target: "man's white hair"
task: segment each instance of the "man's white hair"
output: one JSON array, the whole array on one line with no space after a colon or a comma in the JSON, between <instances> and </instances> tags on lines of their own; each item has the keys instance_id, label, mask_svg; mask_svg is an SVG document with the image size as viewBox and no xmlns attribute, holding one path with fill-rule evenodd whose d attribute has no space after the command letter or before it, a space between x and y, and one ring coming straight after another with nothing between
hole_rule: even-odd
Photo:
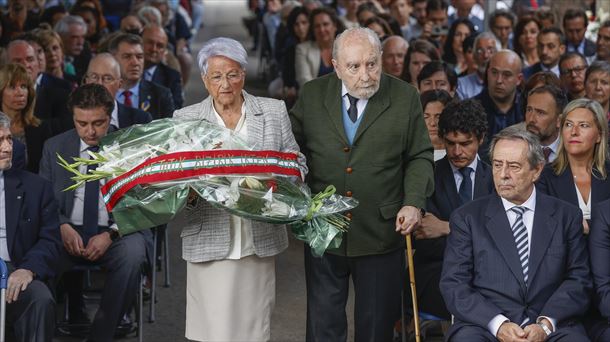
<instances>
[{"instance_id":1,"label":"man's white hair","mask_svg":"<svg viewBox=\"0 0 610 342\"><path fill-rule=\"evenodd\" d=\"M381 56L382 50L381 43L377 34L368 28L357 27L355 28L351 28L346 30L337 36L334 41L332 55L333 59L338 60L339 51L343 48L344 40L352 38L361 38L368 39L373 46L376 52Z\"/></svg>"}]
</instances>

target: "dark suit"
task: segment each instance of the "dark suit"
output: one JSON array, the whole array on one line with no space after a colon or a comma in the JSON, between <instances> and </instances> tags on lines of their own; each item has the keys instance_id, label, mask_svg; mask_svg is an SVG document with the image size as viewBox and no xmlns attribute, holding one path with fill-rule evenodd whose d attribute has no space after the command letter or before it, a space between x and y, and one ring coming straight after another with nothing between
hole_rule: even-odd
<instances>
[{"instance_id":1,"label":"dark suit","mask_svg":"<svg viewBox=\"0 0 610 342\"><path fill-rule=\"evenodd\" d=\"M64 270L72 269L75 264L94 265L101 265L107 270L106 279L101 302L91 328L90 339L97 341L110 341L113 337L116 326L123 314L135 300L136 290L138 289L142 265L146 258L146 240L151 238L150 230L127 235L113 242L103 256L95 262L90 262L84 259L70 255L64 250L63 258ZM84 233L80 227L72 225L71 214L74 207L75 192L62 190L73 183L68 172L56 163L56 152L70 162L70 158L80 154L80 139L74 128L48 140L44 146L42 159L40 165L40 175L52 181L55 197L59 204L59 210L60 224L71 224L81 236L86 247L88 237ZM98 233L104 232L105 227L99 227Z\"/></svg>"},{"instance_id":2,"label":"dark suit","mask_svg":"<svg viewBox=\"0 0 610 342\"><path fill-rule=\"evenodd\" d=\"M523 76L524 82L528 80L530 77L536 73L543 71L542 64L539 62L536 63L523 69L522 74L523 72Z\"/></svg>"},{"instance_id":3,"label":"dark suit","mask_svg":"<svg viewBox=\"0 0 610 342\"><path fill-rule=\"evenodd\" d=\"M555 341L562 336L567 341L587 341L583 328L576 319L587 311L592 287L589 271L589 260L585 238L582 232L582 214L579 209L567 203L537 191L529 254L529 277L526 285L508 218L500 197L494 194L473 201L454 211L450 220L451 231L448 237L440 285L441 292L449 310L455 317L455 322L448 332L448 341L495 341L486 325L498 314L503 314L512 322L520 324L527 318L533 324L540 315L552 318L557 322L556 330L546 341Z\"/></svg>"},{"instance_id":4,"label":"dark suit","mask_svg":"<svg viewBox=\"0 0 610 342\"><path fill-rule=\"evenodd\" d=\"M8 251L11 259L9 267L11 271L17 269L26 269L31 271L35 274L35 278L19 296L17 302L7 305L7 320L14 325L16 338L21 341L51 341L54 333L55 315L55 304L50 290L43 282L51 280L57 276L60 267L61 253L62 248L57 213L57 208L50 183L38 176L19 169L10 169L3 172L4 181L5 211L7 242Z\"/></svg>"},{"instance_id":5,"label":"dark suit","mask_svg":"<svg viewBox=\"0 0 610 342\"><path fill-rule=\"evenodd\" d=\"M49 75L43 75L41 84L36 87L36 102L34 108L34 115L40 119L48 123L52 134L55 135L63 132L73 127L72 116L67 107L67 101L71 90L67 89L62 81Z\"/></svg>"},{"instance_id":6,"label":"dark suit","mask_svg":"<svg viewBox=\"0 0 610 342\"><path fill-rule=\"evenodd\" d=\"M415 271L418 294L418 300L420 311L450 320L451 315L447 310L440 293L439 284L446 241L446 236L430 239L415 240L416 253L414 255ZM460 200L453 173L449 160L446 156L435 163L435 192L427 201L427 211L443 221L448 221L452 212L461 206ZM473 198L476 199L490 194L494 192L493 178L491 169L489 165L479 159L475 173L474 191Z\"/></svg>"},{"instance_id":7,"label":"dark suit","mask_svg":"<svg viewBox=\"0 0 610 342\"><path fill-rule=\"evenodd\" d=\"M143 124L148 123L153 120L149 113L136 108L127 107L117 101L116 103L118 106L118 115L119 127L120 129L125 128L131 126L135 124Z\"/></svg>"},{"instance_id":8,"label":"dark suit","mask_svg":"<svg viewBox=\"0 0 610 342\"><path fill-rule=\"evenodd\" d=\"M544 193L570 203L575 206L579 205L577 194L574 181L573 175L569 166L561 174L556 175L551 165L547 165L541 174L540 178L536 184L537 189ZM590 200L592 205L592 212L594 205L606 199L610 198L610 162L606 162L605 166L608 177L604 179L592 175L591 180L591 196Z\"/></svg>"},{"instance_id":9,"label":"dark suit","mask_svg":"<svg viewBox=\"0 0 610 342\"><path fill-rule=\"evenodd\" d=\"M152 82L156 83L167 88L171 91L175 108L176 109L182 108L184 100L183 96L182 83L181 76L179 72L175 70L164 64L160 63L156 67L152 77Z\"/></svg>"},{"instance_id":10,"label":"dark suit","mask_svg":"<svg viewBox=\"0 0 610 342\"><path fill-rule=\"evenodd\" d=\"M588 39L584 38L584 44L585 42L584 49L584 54L582 54L586 57L590 57L595 55L597 47L596 48L596 43ZM567 47L566 52L573 51L577 51L578 46L574 47L571 43L567 42L566 49Z\"/></svg>"},{"instance_id":11,"label":"dark suit","mask_svg":"<svg viewBox=\"0 0 610 342\"><path fill-rule=\"evenodd\" d=\"M378 91L369 99L351 144L344 126L348 119L341 97L341 82L334 73L309 81L301 87L301 94L290 114L294 134L301 151L306 156L309 169L306 180L313 192L321 191L330 184L334 185L339 193L358 198L361 204L349 213L352 218L348 234L344 234L341 246L327 251L321 258L314 258L307 247L305 251L305 265L307 281L307 341L345 341L347 332L345 310L350 274L353 278L356 297L355 314L356 340L387 341L392 339L392 324L399 316L405 240L395 229L396 216L401 207L408 205L423 209L426 197L432 194L433 166L432 147L426 130L421 107L415 88L398 79L382 74Z\"/></svg>"},{"instance_id":12,"label":"dark suit","mask_svg":"<svg viewBox=\"0 0 610 342\"><path fill-rule=\"evenodd\" d=\"M595 288L595 300L596 306L601 314L601 318L591 323L592 327L589 331L589 335L592 340L602 342L610 341L610 235L610 199L597 204L593 209L591 229L588 241L591 260L591 267Z\"/></svg>"},{"instance_id":13,"label":"dark suit","mask_svg":"<svg viewBox=\"0 0 610 342\"><path fill-rule=\"evenodd\" d=\"M149 113L150 113L153 119L157 119L171 117L175 108L172 95L169 89L155 83L144 80L141 80L139 87L139 101L138 108Z\"/></svg>"}]
</instances>

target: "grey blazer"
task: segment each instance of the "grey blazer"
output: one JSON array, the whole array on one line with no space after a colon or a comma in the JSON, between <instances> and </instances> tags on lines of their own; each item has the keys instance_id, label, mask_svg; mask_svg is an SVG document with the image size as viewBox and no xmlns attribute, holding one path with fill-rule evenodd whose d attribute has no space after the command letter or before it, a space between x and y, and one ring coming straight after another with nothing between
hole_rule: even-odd
<instances>
[{"instance_id":1,"label":"grey blazer","mask_svg":"<svg viewBox=\"0 0 610 342\"><path fill-rule=\"evenodd\" d=\"M186 225L183 228L181 235L183 244L182 253L183 259L190 262L201 262L224 259L229 254L231 238L230 229L230 214L225 211L213 207L205 201L199 200L197 205L184 211ZM246 123L248 127L248 143L254 146L256 150L273 150L285 152L299 152L299 162L303 177L307 171L305 157L300 153L299 148L292 133L291 126L284 102L270 98L256 97L242 91L245 102ZM252 221L252 232L255 251L256 255L260 257L272 256L278 254L288 246L288 240L285 226ZM212 98L208 97L201 102L175 111L173 117L179 119L203 119L212 122L216 122L213 109Z\"/></svg>"},{"instance_id":2,"label":"grey blazer","mask_svg":"<svg viewBox=\"0 0 610 342\"><path fill-rule=\"evenodd\" d=\"M297 83L302 86L307 82L316 78L319 71L321 59L321 52L316 42L312 41L307 41L297 45L295 51L295 74Z\"/></svg>"}]
</instances>

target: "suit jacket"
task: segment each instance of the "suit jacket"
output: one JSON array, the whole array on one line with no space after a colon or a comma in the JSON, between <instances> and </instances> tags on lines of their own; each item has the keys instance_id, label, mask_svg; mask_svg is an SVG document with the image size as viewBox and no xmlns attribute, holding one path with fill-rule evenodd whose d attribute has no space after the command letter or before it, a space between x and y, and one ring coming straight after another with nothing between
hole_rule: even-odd
<instances>
[{"instance_id":1,"label":"suit jacket","mask_svg":"<svg viewBox=\"0 0 610 342\"><path fill-rule=\"evenodd\" d=\"M540 179L536 182L537 189L546 194L558 198L578 207L579 205L574 179L569 166L560 175L556 175L551 165L547 165L541 174ZM610 162L606 162L605 166L607 175L607 179L601 179L594 176L591 177L591 198L592 210L594 205L606 199L610 198Z\"/></svg>"},{"instance_id":2,"label":"suit jacket","mask_svg":"<svg viewBox=\"0 0 610 342\"><path fill-rule=\"evenodd\" d=\"M584 56L586 57L590 57L595 56L596 52L596 43L590 40L585 38L584 52ZM567 49L566 52L571 51L576 51L576 49L569 42L568 44L570 47L570 49Z\"/></svg>"},{"instance_id":3,"label":"suit jacket","mask_svg":"<svg viewBox=\"0 0 610 342\"><path fill-rule=\"evenodd\" d=\"M301 87L307 82L316 78L319 71L321 60L321 52L316 42L314 41L307 41L297 45L295 51L295 68L296 80L299 86Z\"/></svg>"},{"instance_id":4,"label":"suit jacket","mask_svg":"<svg viewBox=\"0 0 610 342\"><path fill-rule=\"evenodd\" d=\"M439 292L439 283L447 237L444 236L432 239L414 240L415 249L414 260L414 267L417 284L419 306L421 311L440 317L450 318L450 314L445 307ZM461 206L459 196L455 184L454 176L448 159L446 156L435 163L434 179L435 189L434 194L427 199L427 211L444 221L448 221L452 212ZM489 165L479 159L475 173L475 177L473 198L476 199L494 193L493 175Z\"/></svg>"},{"instance_id":5,"label":"suit jacket","mask_svg":"<svg viewBox=\"0 0 610 342\"><path fill-rule=\"evenodd\" d=\"M116 101L118 114L119 128L125 128L131 126L135 124L143 124L148 123L153 120L149 113L139 109L135 108L128 107Z\"/></svg>"},{"instance_id":6,"label":"suit jacket","mask_svg":"<svg viewBox=\"0 0 610 342\"><path fill-rule=\"evenodd\" d=\"M592 211L592 221L589 239L588 239L591 262L591 267L595 288L597 308L607 322L610 317L610 263L608 262L610 259L610 200L605 200L594 207Z\"/></svg>"},{"instance_id":7,"label":"suit jacket","mask_svg":"<svg viewBox=\"0 0 610 342\"><path fill-rule=\"evenodd\" d=\"M25 127L25 136L27 156L26 170L37 174L39 170L39 164L42 154L43 145L46 140L51 137L53 133L49 124L43 121L38 127L31 126Z\"/></svg>"},{"instance_id":8,"label":"suit jacket","mask_svg":"<svg viewBox=\"0 0 610 342\"><path fill-rule=\"evenodd\" d=\"M4 176L5 204L7 243L12 264L17 268L27 269L35 273L37 278L44 280L55 277L58 273L60 267L59 263L62 247L57 214L57 205L54 199L50 183L38 176L23 170L15 169L10 169L3 172Z\"/></svg>"},{"instance_id":9,"label":"suit jacket","mask_svg":"<svg viewBox=\"0 0 610 342\"><path fill-rule=\"evenodd\" d=\"M533 74L543 71L540 61L536 63L523 69L523 77L524 81L528 80Z\"/></svg>"},{"instance_id":10,"label":"suit jacket","mask_svg":"<svg viewBox=\"0 0 610 342\"><path fill-rule=\"evenodd\" d=\"M152 78L152 82L156 83L167 88L171 91L173 99L174 104L176 109L182 108L184 100L183 96L182 83L181 76L179 72L162 63L158 63Z\"/></svg>"},{"instance_id":11,"label":"suit jacket","mask_svg":"<svg viewBox=\"0 0 610 342\"><path fill-rule=\"evenodd\" d=\"M306 181L314 193L322 191L329 185L335 185L338 194L352 195L360 201L359 206L351 211L352 218L349 230L338 249L327 250L331 253L350 256L356 256L386 253L404 247L404 238L395 232L395 222L398 211L406 205L424 209L427 197L433 193L433 149L424 123L421 105L415 88L401 80L382 74L378 91L370 98L351 145L347 139L343 124L343 108L341 96L341 82L334 72L302 85L300 96L291 112L292 127L296 140L306 157L310 171Z\"/></svg>"},{"instance_id":12,"label":"suit jacket","mask_svg":"<svg viewBox=\"0 0 610 342\"><path fill-rule=\"evenodd\" d=\"M49 124L51 129L52 135L56 135L72 128L73 128L72 116L67 107L67 102L70 91L54 82L48 82L50 83L40 85L36 87L36 100L34 108L34 115Z\"/></svg>"},{"instance_id":13,"label":"suit jacket","mask_svg":"<svg viewBox=\"0 0 610 342\"><path fill-rule=\"evenodd\" d=\"M139 94L139 108L144 111L150 113L153 119L157 119L171 117L171 116L175 109L172 95L169 89L155 83L143 79L140 81Z\"/></svg>"},{"instance_id":14,"label":"suit jacket","mask_svg":"<svg viewBox=\"0 0 610 342\"><path fill-rule=\"evenodd\" d=\"M534 323L539 315L556 319L558 329L571 324L575 319L586 312L589 304L592 285L589 272L589 260L585 237L582 233L582 214L579 209L558 199L537 192L529 258L529 275L527 285L524 281L521 265L506 212L499 196L494 194L475 200L454 211L450 220L451 231L448 237L440 285L441 292L449 310L455 317L455 322L448 335L467 325L475 325L487 330L487 325L497 314L503 314L513 322L521 323L527 317Z\"/></svg>"},{"instance_id":15,"label":"suit jacket","mask_svg":"<svg viewBox=\"0 0 610 342\"><path fill-rule=\"evenodd\" d=\"M230 221L231 216L228 212L215 208L205 201L200 200L194 208L185 210L185 215L188 222L181 234L183 245L182 254L184 259L190 262L201 262L224 259L229 253L231 240ZM242 90L245 106L246 123L248 131L248 143L260 150L272 150L288 152L298 152L299 148L290 129L290 123L284 102L269 98L255 97ZM275 255L287 248L288 242L285 227L256 221L252 221L252 233L255 252L257 256L262 257ZM178 110L174 113L174 118L181 119L192 119L205 120L213 123L217 122L214 112L212 98L208 97L201 102ZM307 172L305 160L302 155L298 163L303 166L301 171L303 175Z\"/></svg>"}]
</instances>

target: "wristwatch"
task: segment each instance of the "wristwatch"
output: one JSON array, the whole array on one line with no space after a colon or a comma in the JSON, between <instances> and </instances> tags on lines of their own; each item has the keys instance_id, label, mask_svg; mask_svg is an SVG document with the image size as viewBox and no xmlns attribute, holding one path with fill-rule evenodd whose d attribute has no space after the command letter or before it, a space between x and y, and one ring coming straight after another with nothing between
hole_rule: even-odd
<instances>
[{"instance_id":1,"label":"wristwatch","mask_svg":"<svg viewBox=\"0 0 610 342\"><path fill-rule=\"evenodd\" d=\"M110 239L114 242L120 238L120 236L118 232L118 230L110 229L108 231Z\"/></svg>"},{"instance_id":2,"label":"wristwatch","mask_svg":"<svg viewBox=\"0 0 610 342\"><path fill-rule=\"evenodd\" d=\"M537 323L544 331L547 336L551 334L552 333L550 329L547 326L547 325L541 322Z\"/></svg>"}]
</instances>

